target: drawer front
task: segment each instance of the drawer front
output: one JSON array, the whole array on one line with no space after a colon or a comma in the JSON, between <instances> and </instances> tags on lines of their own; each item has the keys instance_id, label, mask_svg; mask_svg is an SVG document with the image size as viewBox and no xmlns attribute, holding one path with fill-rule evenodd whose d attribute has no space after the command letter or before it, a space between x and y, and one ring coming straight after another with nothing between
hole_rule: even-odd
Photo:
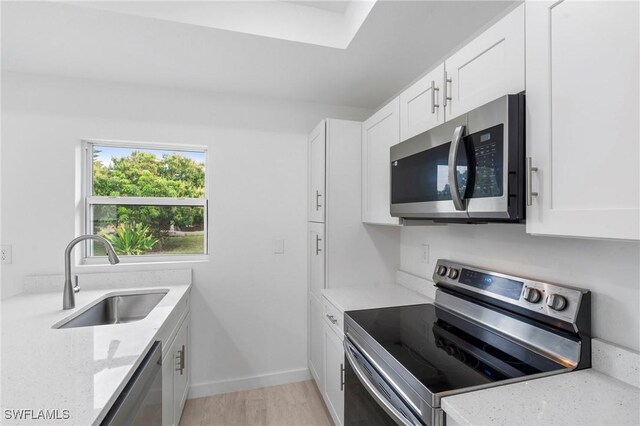
<instances>
[{"instance_id":1,"label":"drawer front","mask_svg":"<svg viewBox=\"0 0 640 426\"><path fill-rule=\"evenodd\" d=\"M344 319L344 313L339 310L325 298L323 296L323 317L325 321L338 335L342 340L344 333L343 321Z\"/></svg>"}]
</instances>

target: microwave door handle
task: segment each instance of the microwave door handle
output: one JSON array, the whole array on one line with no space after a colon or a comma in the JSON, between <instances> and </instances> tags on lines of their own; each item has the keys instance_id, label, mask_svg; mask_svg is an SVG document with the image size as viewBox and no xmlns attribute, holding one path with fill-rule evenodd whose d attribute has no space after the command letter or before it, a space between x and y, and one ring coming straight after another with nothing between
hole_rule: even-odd
<instances>
[{"instance_id":1,"label":"microwave door handle","mask_svg":"<svg viewBox=\"0 0 640 426\"><path fill-rule=\"evenodd\" d=\"M452 200L456 210L461 211L466 210L466 201L462 199L459 190L457 178L457 163L458 153L461 145L464 146L463 135L466 127L462 125L455 128L450 148L448 162L449 166L448 171L448 179Z\"/></svg>"}]
</instances>

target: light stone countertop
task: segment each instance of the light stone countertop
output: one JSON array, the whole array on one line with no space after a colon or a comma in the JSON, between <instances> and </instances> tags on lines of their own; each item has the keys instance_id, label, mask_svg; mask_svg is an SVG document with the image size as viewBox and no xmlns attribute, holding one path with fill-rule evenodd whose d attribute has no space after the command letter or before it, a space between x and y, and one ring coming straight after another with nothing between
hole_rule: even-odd
<instances>
[{"instance_id":1,"label":"light stone countertop","mask_svg":"<svg viewBox=\"0 0 640 426\"><path fill-rule=\"evenodd\" d=\"M105 288L83 287L83 275L80 280L82 291L76 294L76 309L62 311L62 291L41 293L29 291L2 301L2 424L66 424L88 425L100 422L159 335L160 330L179 303L187 298L191 285L191 270L148 273L156 285L151 285L143 279L127 282L127 273L119 273L116 281L110 273ZM52 329L53 325L81 310L96 300L115 292L133 292L147 289L165 289L169 291L145 319L131 323L63 329ZM18 421L7 418L7 410L32 410L35 417L39 410L58 410L57 417L63 417L63 410L68 410L68 420L60 419L29 419ZM85 281L100 282L99 274L89 274L93 277ZM126 282L122 289L117 286Z\"/></svg>"},{"instance_id":2,"label":"light stone countertop","mask_svg":"<svg viewBox=\"0 0 640 426\"><path fill-rule=\"evenodd\" d=\"M462 394L443 398L440 404L446 413L448 422L463 425L619 425L640 425L639 357L637 353L617 347L599 339L592 339L592 368Z\"/></svg>"},{"instance_id":3,"label":"light stone countertop","mask_svg":"<svg viewBox=\"0 0 640 426\"><path fill-rule=\"evenodd\" d=\"M369 309L385 307L409 305L429 303L433 303L432 299L400 285L372 285L368 286L360 286L323 289L322 293L324 297L342 312L354 310Z\"/></svg>"}]
</instances>

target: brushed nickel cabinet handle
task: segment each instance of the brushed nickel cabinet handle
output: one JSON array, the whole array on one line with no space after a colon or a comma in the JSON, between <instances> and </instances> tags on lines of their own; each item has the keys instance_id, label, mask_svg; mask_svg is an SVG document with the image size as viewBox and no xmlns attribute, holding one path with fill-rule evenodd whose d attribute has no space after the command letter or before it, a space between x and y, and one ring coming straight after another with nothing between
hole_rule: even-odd
<instances>
[{"instance_id":1,"label":"brushed nickel cabinet handle","mask_svg":"<svg viewBox=\"0 0 640 426\"><path fill-rule=\"evenodd\" d=\"M185 345L182 345L181 354L181 363L180 374L183 375L186 364L186 350Z\"/></svg>"},{"instance_id":2,"label":"brushed nickel cabinet handle","mask_svg":"<svg viewBox=\"0 0 640 426\"><path fill-rule=\"evenodd\" d=\"M179 371L181 370L182 360L182 354L181 350L180 350L175 353L175 359L174 357L175 365L175 371Z\"/></svg>"},{"instance_id":3,"label":"brushed nickel cabinet handle","mask_svg":"<svg viewBox=\"0 0 640 426\"><path fill-rule=\"evenodd\" d=\"M532 180L532 176L533 172L537 172L538 168L532 166L532 158L527 156L526 167L527 187L527 191L526 195L527 199L527 206L532 206L533 202L533 197L538 196L538 192L533 192Z\"/></svg>"},{"instance_id":4,"label":"brushed nickel cabinet handle","mask_svg":"<svg viewBox=\"0 0 640 426\"><path fill-rule=\"evenodd\" d=\"M322 250L319 246L319 242L323 241L322 240L319 236L320 235L316 235L316 255L320 255L319 254Z\"/></svg>"},{"instance_id":5,"label":"brushed nickel cabinet handle","mask_svg":"<svg viewBox=\"0 0 640 426\"><path fill-rule=\"evenodd\" d=\"M452 79L447 77L449 76L448 75L445 71L444 90L443 97L443 101L445 108L448 104L447 100L448 101L452 101L452 97L450 96L450 92L448 89L448 85L451 84L452 86Z\"/></svg>"},{"instance_id":6,"label":"brushed nickel cabinet handle","mask_svg":"<svg viewBox=\"0 0 640 426\"><path fill-rule=\"evenodd\" d=\"M345 369L344 368L344 364L341 363L340 366L340 390L343 391L344 391L344 387L345 383L344 376Z\"/></svg>"},{"instance_id":7,"label":"brushed nickel cabinet handle","mask_svg":"<svg viewBox=\"0 0 640 426\"><path fill-rule=\"evenodd\" d=\"M316 211L318 211L322 206L319 201L319 198L323 196L322 195L317 189L316 194Z\"/></svg>"},{"instance_id":8,"label":"brushed nickel cabinet handle","mask_svg":"<svg viewBox=\"0 0 640 426\"><path fill-rule=\"evenodd\" d=\"M186 363L185 358L185 345L182 345L182 346L181 350L177 351L175 358L175 361L177 365L175 368L175 371L179 371L181 376L182 375L184 374L185 364Z\"/></svg>"},{"instance_id":9,"label":"brushed nickel cabinet handle","mask_svg":"<svg viewBox=\"0 0 640 426\"><path fill-rule=\"evenodd\" d=\"M433 114L435 113L435 109L440 107L440 105L436 103L436 98L435 94L439 91L439 88L435 87L435 82L433 79L431 82L431 113Z\"/></svg>"},{"instance_id":10,"label":"brushed nickel cabinet handle","mask_svg":"<svg viewBox=\"0 0 640 426\"><path fill-rule=\"evenodd\" d=\"M332 315L326 314L326 316L332 324L337 324L337 319Z\"/></svg>"}]
</instances>

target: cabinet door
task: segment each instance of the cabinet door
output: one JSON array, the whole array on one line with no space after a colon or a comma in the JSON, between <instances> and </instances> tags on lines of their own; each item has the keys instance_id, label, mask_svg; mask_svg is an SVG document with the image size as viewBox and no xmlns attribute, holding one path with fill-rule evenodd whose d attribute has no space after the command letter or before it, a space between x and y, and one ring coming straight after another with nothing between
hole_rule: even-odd
<instances>
[{"instance_id":1,"label":"cabinet door","mask_svg":"<svg viewBox=\"0 0 640 426\"><path fill-rule=\"evenodd\" d=\"M399 142L400 100L396 98L363 123L362 144L362 221L368 223L398 225L400 219L390 216L390 147Z\"/></svg>"},{"instance_id":2,"label":"cabinet door","mask_svg":"<svg viewBox=\"0 0 640 426\"><path fill-rule=\"evenodd\" d=\"M178 425L182 414L188 391L190 366L189 359L189 324L190 316L189 313L183 321L172 345L175 363L173 386L173 396L175 415L175 424Z\"/></svg>"},{"instance_id":3,"label":"cabinet door","mask_svg":"<svg viewBox=\"0 0 640 426\"><path fill-rule=\"evenodd\" d=\"M527 233L538 234L640 240L640 176L638 171L639 145L639 57L638 2L583 2L579 1L541 2L527 2L527 148L535 170L529 177L533 192L538 192L527 211Z\"/></svg>"},{"instance_id":4,"label":"cabinet door","mask_svg":"<svg viewBox=\"0 0 640 426\"><path fill-rule=\"evenodd\" d=\"M504 95L519 93L525 89L524 17L524 5L521 5L476 38L445 61L446 78L443 87L446 97L451 99L444 99L446 106L446 120L454 118Z\"/></svg>"},{"instance_id":5,"label":"cabinet door","mask_svg":"<svg viewBox=\"0 0 640 426\"><path fill-rule=\"evenodd\" d=\"M442 100L442 86L444 78L444 64L441 64L399 95L400 105L400 140L403 141L409 138L432 128L444 122L445 115Z\"/></svg>"},{"instance_id":6,"label":"cabinet door","mask_svg":"<svg viewBox=\"0 0 640 426\"><path fill-rule=\"evenodd\" d=\"M323 349L324 329L324 324L322 314L322 303L311 294L309 297L309 342L308 346L309 354L309 368L316 382L321 393L324 393L324 353Z\"/></svg>"},{"instance_id":7,"label":"cabinet door","mask_svg":"<svg viewBox=\"0 0 640 426\"><path fill-rule=\"evenodd\" d=\"M325 206L326 202L325 189L325 169L326 147L326 122L323 120L313 131L309 137L309 188L308 211L308 220L315 222L324 222L325 218Z\"/></svg>"},{"instance_id":8,"label":"cabinet door","mask_svg":"<svg viewBox=\"0 0 640 426\"><path fill-rule=\"evenodd\" d=\"M324 397L328 408L336 425L341 426L344 422L344 353L342 341L330 327L325 323L324 341L325 355L325 386Z\"/></svg>"},{"instance_id":9,"label":"cabinet door","mask_svg":"<svg viewBox=\"0 0 640 426\"><path fill-rule=\"evenodd\" d=\"M171 426L175 425L175 412L174 395L173 391L174 387L174 367L175 369L174 354L170 349L163 359L162 370L162 422L163 426Z\"/></svg>"},{"instance_id":10,"label":"cabinet door","mask_svg":"<svg viewBox=\"0 0 640 426\"><path fill-rule=\"evenodd\" d=\"M321 290L325 288L325 245L324 224L308 222L308 235L309 277L309 292L319 299L322 297Z\"/></svg>"}]
</instances>

